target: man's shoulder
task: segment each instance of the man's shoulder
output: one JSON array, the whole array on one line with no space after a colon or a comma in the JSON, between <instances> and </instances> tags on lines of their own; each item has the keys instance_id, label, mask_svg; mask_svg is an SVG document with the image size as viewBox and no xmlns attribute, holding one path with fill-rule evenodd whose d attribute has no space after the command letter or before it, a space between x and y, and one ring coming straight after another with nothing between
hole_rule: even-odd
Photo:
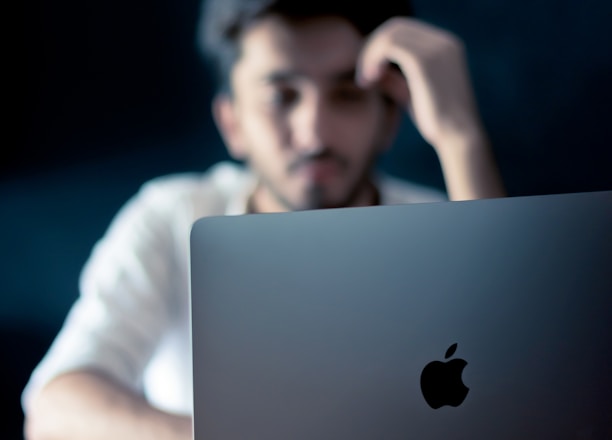
<instances>
[{"instance_id":1,"label":"man's shoulder","mask_svg":"<svg viewBox=\"0 0 612 440\"><path fill-rule=\"evenodd\" d=\"M203 172L179 172L155 177L143 183L140 189L129 205L145 207L149 210L162 213L166 216L174 212L176 216L180 212L188 211L193 215L201 216L208 215L223 215L236 198L240 197L252 179L251 173L244 167L228 161L215 164Z\"/></svg>"},{"instance_id":2,"label":"man's shoulder","mask_svg":"<svg viewBox=\"0 0 612 440\"><path fill-rule=\"evenodd\" d=\"M163 175L151 179L144 183L142 187L143 191L150 191L173 194L177 194L183 192L195 192L208 191L231 192L235 189L242 186L244 182L250 175L246 168L228 161L223 161L212 165L208 170L200 172L181 172Z\"/></svg>"},{"instance_id":3,"label":"man's shoulder","mask_svg":"<svg viewBox=\"0 0 612 440\"><path fill-rule=\"evenodd\" d=\"M183 172L163 175L151 179L144 183L141 188L141 192L147 194L154 194L157 199L159 197L171 199L175 199L186 196L199 196L204 195L208 196L227 197L232 197L236 192L241 190L247 183L250 178L250 174L247 169L231 162L223 162L212 165L208 170L201 172Z\"/></svg>"},{"instance_id":4,"label":"man's shoulder","mask_svg":"<svg viewBox=\"0 0 612 440\"><path fill-rule=\"evenodd\" d=\"M381 199L382 203L387 205L396 204L423 203L447 201L448 197L444 191L435 187L399 178L382 172L379 176L379 186L381 194Z\"/></svg>"}]
</instances>

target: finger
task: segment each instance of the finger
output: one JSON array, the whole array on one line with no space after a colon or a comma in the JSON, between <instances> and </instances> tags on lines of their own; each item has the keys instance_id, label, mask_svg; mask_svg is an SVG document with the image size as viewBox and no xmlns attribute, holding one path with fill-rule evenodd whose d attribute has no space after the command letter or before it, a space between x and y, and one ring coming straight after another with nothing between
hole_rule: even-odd
<instances>
[{"instance_id":1,"label":"finger","mask_svg":"<svg viewBox=\"0 0 612 440\"><path fill-rule=\"evenodd\" d=\"M389 62L398 64L398 60L394 59L393 55L394 49L398 42L398 37L401 39L408 29L415 26L412 22L404 18L393 18L384 23L371 34L365 41L358 61L357 68L358 79L361 84L368 85L379 80L382 73L388 66Z\"/></svg>"},{"instance_id":2,"label":"finger","mask_svg":"<svg viewBox=\"0 0 612 440\"><path fill-rule=\"evenodd\" d=\"M382 93L404 109L408 109L410 105L410 94L408 81L403 71L396 61L398 57L394 56L397 51L386 42L379 39L379 41L373 41L369 48L365 48L358 71L357 84L365 88L378 88Z\"/></svg>"},{"instance_id":3,"label":"finger","mask_svg":"<svg viewBox=\"0 0 612 440\"><path fill-rule=\"evenodd\" d=\"M436 28L420 21L407 18L396 18L387 21L366 40L357 66L358 79L359 83L365 86L370 85L380 79L389 62L400 65L404 73L419 67L419 60L425 60L437 53L443 48L452 48L459 44L455 36L447 31Z\"/></svg>"},{"instance_id":4,"label":"finger","mask_svg":"<svg viewBox=\"0 0 612 440\"><path fill-rule=\"evenodd\" d=\"M356 71L357 75L356 79L358 84L364 87L369 87L380 79L386 66L389 61L387 48L385 43L379 39L368 40L365 44L358 62Z\"/></svg>"}]
</instances>

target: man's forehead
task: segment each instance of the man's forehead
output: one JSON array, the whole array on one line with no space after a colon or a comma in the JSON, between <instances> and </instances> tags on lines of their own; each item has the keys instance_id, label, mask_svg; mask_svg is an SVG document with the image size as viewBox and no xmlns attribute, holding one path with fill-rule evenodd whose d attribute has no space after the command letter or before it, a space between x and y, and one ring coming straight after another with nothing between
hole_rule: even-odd
<instances>
[{"instance_id":1,"label":"man's forehead","mask_svg":"<svg viewBox=\"0 0 612 440\"><path fill-rule=\"evenodd\" d=\"M337 17L325 17L296 21L291 21L270 15L259 20L244 33L241 46L241 55L236 66L249 76L264 77L277 80L316 76L321 76L334 80L343 80L353 76L356 63L364 39L349 22Z\"/></svg>"}]
</instances>

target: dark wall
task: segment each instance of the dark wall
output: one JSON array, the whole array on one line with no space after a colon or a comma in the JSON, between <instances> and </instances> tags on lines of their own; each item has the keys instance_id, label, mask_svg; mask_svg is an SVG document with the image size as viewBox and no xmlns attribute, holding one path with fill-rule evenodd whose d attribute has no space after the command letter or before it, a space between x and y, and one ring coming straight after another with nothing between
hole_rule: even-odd
<instances>
[{"instance_id":1,"label":"dark wall","mask_svg":"<svg viewBox=\"0 0 612 440\"><path fill-rule=\"evenodd\" d=\"M195 50L194 33L199 4L196 0L174 2L169 0L92 2L71 0L39 1L23 3L16 17L21 30L12 41L16 57L10 69L18 78L9 88L18 92L8 130L2 149L0 165L0 204L2 211L0 234L0 339L5 353L0 375L6 383L3 399L13 411L13 424L4 424L0 430L11 430L1 438L18 438L22 422L17 397L32 367L43 354L77 294L77 278L84 260L118 208L147 178L170 172L205 169L210 163L227 157L210 119L209 104L211 94L209 77ZM608 21L612 7L602 0L592 1L544 0L528 2L469 0L414 0L420 17L459 33L466 43L476 93L510 196L612 189L611 127L609 106L612 101L612 35ZM442 187L440 170L432 150L407 122L395 147L384 161L384 166L395 174Z\"/></svg>"},{"instance_id":2,"label":"dark wall","mask_svg":"<svg viewBox=\"0 0 612 440\"><path fill-rule=\"evenodd\" d=\"M3 176L21 175L105 159L132 152L142 152L146 161L148 149L167 149L170 142L180 148L171 167L180 168L191 162L182 153L189 150L183 143L204 141L203 134L211 128L208 116L209 83L206 71L195 50L194 30L198 7L197 0L179 2L163 1L135 1L125 2L114 0L99 2L61 0L57 2L39 1L28 4L25 17L23 62L20 69L25 82L22 96L23 130L19 144L12 144L13 159L2 162L0 170ZM156 158L150 158L147 165L155 167ZM202 155L206 164L206 149L201 145Z\"/></svg>"}]
</instances>

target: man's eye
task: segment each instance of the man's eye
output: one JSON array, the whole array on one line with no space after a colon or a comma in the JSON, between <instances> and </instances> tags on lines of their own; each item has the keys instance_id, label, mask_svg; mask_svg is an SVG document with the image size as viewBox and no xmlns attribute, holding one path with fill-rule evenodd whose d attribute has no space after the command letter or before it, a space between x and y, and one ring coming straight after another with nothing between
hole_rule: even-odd
<instances>
[{"instance_id":1,"label":"man's eye","mask_svg":"<svg viewBox=\"0 0 612 440\"><path fill-rule=\"evenodd\" d=\"M353 102L359 102L363 101L366 97L366 92L363 90L355 86L356 87L345 87L338 89L333 92L332 97L335 101L348 103Z\"/></svg>"},{"instance_id":2,"label":"man's eye","mask_svg":"<svg viewBox=\"0 0 612 440\"><path fill-rule=\"evenodd\" d=\"M286 107L291 105L296 102L298 98L298 94L296 90L287 88L280 88L272 91L271 95L269 100L272 105L279 107Z\"/></svg>"}]
</instances>

